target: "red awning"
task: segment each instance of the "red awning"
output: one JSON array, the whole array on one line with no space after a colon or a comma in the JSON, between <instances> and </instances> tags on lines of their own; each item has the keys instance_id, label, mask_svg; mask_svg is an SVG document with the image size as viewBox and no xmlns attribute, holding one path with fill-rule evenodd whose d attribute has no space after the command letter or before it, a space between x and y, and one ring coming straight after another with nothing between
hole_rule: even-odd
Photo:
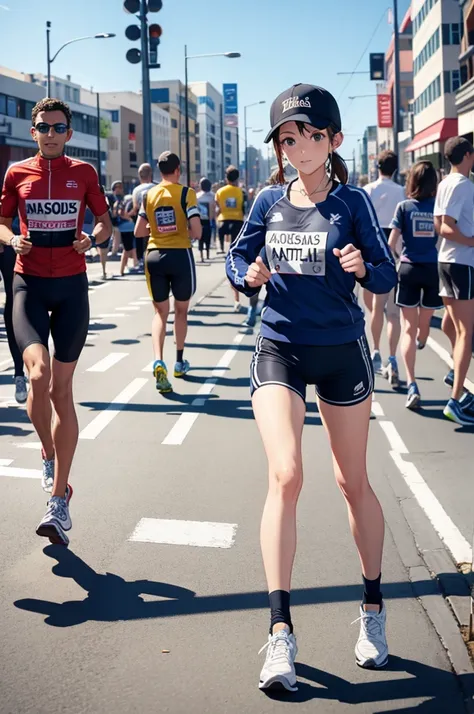
<instances>
[{"instance_id":1,"label":"red awning","mask_svg":"<svg viewBox=\"0 0 474 714\"><path fill-rule=\"evenodd\" d=\"M457 136L458 130L458 119L448 118L439 121L415 135L412 141L405 150L407 152L412 152L434 142L442 142L452 137Z\"/></svg>"}]
</instances>

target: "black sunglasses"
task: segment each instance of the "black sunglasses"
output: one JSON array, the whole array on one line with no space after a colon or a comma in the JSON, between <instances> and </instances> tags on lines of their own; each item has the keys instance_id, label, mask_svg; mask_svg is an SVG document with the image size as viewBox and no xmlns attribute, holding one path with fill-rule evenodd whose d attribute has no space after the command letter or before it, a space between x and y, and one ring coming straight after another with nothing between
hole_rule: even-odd
<instances>
[{"instance_id":1,"label":"black sunglasses","mask_svg":"<svg viewBox=\"0 0 474 714\"><path fill-rule=\"evenodd\" d=\"M56 134L63 134L67 132L68 128L67 124L63 123L56 123L51 125L45 122L40 122L33 127L40 133L43 134L48 134L51 128L55 129L54 130Z\"/></svg>"}]
</instances>

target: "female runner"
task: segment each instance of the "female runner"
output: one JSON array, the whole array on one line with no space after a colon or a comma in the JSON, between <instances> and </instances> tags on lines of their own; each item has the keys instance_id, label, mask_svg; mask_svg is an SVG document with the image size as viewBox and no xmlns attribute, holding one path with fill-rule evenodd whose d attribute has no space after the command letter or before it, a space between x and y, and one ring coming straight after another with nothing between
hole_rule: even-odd
<instances>
[{"instance_id":1,"label":"female runner","mask_svg":"<svg viewBox=\"0 0 474 714\"><path fill-rule=\"evenodd\" d=\"M284 184L283 155L297 172L297 177L287 185L268 186L261 191L226 260L227 274L233 286L250 297L266 283L267 292L261 329L251 367L252 405L269 463L269 488L261 523L261 544L270 600L270 632L266 646L267 653L259 684L262 690L276 685L295 692L296 680L294 662L297 651L290 611L290 583L296 544L296 508L303 477L301 440L305 414L306 385L315 385L320 413L330 441L336 479L347 503L350 525L360 557L365 592L360 610L361 629L356 648L356 661L362 667L383 667L388 655L385 633L386 616L380 586L384 523L381 507L367 479L366 452L373 386L373 373L362 313L353 294L356 281L374 293L388 293L397 282L394 264L370 200L363 190L347 185L347 168L336 151L343 141L339 108L333 96L322 88L298 83L278 96L271 107L271 129L265 141L273 141L280 168L280 184Z\"/></svg>"}]
</instances>

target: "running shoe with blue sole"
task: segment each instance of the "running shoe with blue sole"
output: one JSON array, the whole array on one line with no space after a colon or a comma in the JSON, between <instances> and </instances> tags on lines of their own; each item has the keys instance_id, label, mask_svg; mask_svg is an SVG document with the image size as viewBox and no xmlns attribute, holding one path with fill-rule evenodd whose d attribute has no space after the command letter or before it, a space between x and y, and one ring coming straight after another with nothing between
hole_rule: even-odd
<instances>
[{"instance_id":1,"label":"running shoe with blue sole","mask_svg":"<svg viewBox=\"0 0 474 714\"><path fill-rule=\"evenodd\" d=\"M460 402L451 398L444 409L443 414L452 421L462 426L474 426L474 414L470 414L467 410L464 411Z\"/></svg>"},{"instance_id":2,"label":"running shoe with blue sole","mask_svg":"<svg viewBox=\"0 0 474 714\"><path fill-rule=\"evenodd\" d=\"M187 360L183 360L183 361L175 363L174 372L174 377L177 378L181 378L183 377L189 372L190 368L190 364Z\"/></svg>"},{"instance_id":3,"label":"running shoe with blue sole","mask_svg":"<svg viewBox=\"0 0 474 714\"><path fill-rule=\"evenodd\" d=\"M416 382L414 382L409 385L407 399L405 406L409 409L412 410L418 409L420 406L421 396L418 389Z\"/></svg>"},{"instance_id":4,"label":"running shoe with blue sole","mask_svg":"<svg viewBox=\"0 0 474 714\"><path fill-rule=\"evenodd\" d=\"M168 379L168 376L166 364L161 360L155 360L153 367L153 374L155 378L156 382L156 389L161 393L168 393L173 390L172 386Z\"/></svg>"}]
</instances>

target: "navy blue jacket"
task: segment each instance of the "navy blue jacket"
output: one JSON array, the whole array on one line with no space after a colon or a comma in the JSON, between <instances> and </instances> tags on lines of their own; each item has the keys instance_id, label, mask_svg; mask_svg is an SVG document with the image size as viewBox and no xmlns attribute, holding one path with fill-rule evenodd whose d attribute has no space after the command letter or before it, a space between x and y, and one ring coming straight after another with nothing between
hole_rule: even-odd
<instances>
[{"instance_id":1,"label":"navy blue jacket","mask_svg":"<svg viewBox=\"0 0 474 714\"><path fill-rule=\"evenodd\" d=\"M254 295L259 290L250 288L244 280L248 267L260 255L272 272L271 280L266 284L267 294L262 317L261 335L270 339L298 344L335 345L355 341L364 333L365 327L363 313L353 293L356 280L353 274L344 272L332 250L351 243L361 250L367 271L366 276L358 282L373 293L387 294L395 286L397 279L395 267L385 236L379 225L370 199L365 191L352 186L335 183L326 200L311 207L296 207L287 198L288 186L271 186L263 189L256 199L239 235L231 247L226 260L227 276L234 287L248 296Z\"/></svg>"}]
</instances>

